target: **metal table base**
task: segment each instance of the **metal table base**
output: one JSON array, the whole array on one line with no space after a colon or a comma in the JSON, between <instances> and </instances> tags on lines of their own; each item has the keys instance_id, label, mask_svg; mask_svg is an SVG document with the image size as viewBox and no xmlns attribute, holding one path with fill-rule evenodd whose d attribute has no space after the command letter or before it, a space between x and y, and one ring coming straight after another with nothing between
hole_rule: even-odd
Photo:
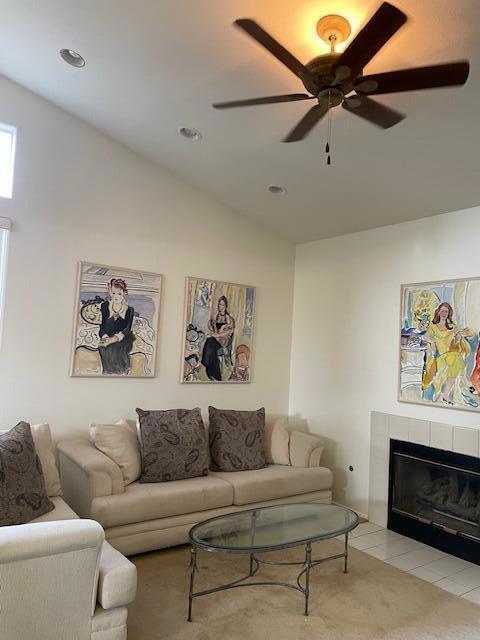
<instances>
[{"instance_id":1,"label":"metal table base","mask_svg":"<svg viewBox=\"0 0 480 640\"><path fill-rule=\"evenodd\" d=\"M193 599L199 597L226 590L240 587L261 586L283 586L301 592L304 596L304 615L309 616L310 576L310 572L313 567L328 561L344 558L344 573L348 573L348 531L345 535L344 552L339 554L319 559L312 559L312 542L305 543L305 558L303 562L278 562L266 560L259 558L253 553L249 553L250 561L249 573L243 577L231 582L208 589L196 592L194 590L195 576L198 570L197 563L197 549L195 545L191 545L190 574L190 584L188 602L188 621L192 622L192 611ZM303 567L297 576L296 583L250 580L256 576L261 564L299 566Z\"/></svg>"}]
</instances>

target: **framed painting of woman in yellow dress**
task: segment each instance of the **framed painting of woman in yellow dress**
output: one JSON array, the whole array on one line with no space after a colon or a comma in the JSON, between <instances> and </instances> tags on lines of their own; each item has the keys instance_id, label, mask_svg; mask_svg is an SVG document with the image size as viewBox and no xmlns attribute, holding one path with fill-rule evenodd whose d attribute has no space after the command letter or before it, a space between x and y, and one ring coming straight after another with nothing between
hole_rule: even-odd
<instances>
[{"instance_id":1,"label":"framed painting of woman in yellow dress","mask_svg":"<svg viewBox=\"0 0 480 640\"><path fill-rule=\"evenodd\" d=\"M401 291L400 362L399 380L399 400L455 409L480 411L480 278L473 278L403 285Z\"/></svg>"}]
</instances>

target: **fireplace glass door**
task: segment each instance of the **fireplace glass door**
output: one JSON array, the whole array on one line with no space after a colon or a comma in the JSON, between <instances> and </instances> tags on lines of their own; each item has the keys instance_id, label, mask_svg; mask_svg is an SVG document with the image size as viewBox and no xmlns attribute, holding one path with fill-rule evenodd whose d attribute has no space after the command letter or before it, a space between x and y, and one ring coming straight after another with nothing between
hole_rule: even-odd
<instances>
[{"instance_id":1,"label":"fireplace glass door","mask_svg":"<svg viewBox=\"0 0 480 640\"><path fill-rule=\"evenodd\" d=\"M395 512L438 527L449 533L455 534L475 540L480 540L480 473L433 461L418 456L395 452L392 456L392 475L391 510Z\"/></svg>"}]
</instances>

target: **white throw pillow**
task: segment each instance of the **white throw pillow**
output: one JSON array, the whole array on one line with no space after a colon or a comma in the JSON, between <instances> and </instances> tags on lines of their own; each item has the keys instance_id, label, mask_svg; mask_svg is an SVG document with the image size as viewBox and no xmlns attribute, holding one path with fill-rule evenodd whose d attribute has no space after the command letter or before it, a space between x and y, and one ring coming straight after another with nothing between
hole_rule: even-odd
<instances>
[{"instance_id":1,"label":"white throw pillow","mask_svg":"<svg viewBox=\"0 0 480 640\"><path fill-rule=\"evenodd\" d=\"M135 481L140 477L141 469L141 461L139 445L137 438L136 429L129 424L123 419L114 424L98 424L90 426L90 438L93 439L95 446L117 464L121 470L125 486Z\"/></svg>"},{"instance_id":2,"label":"white throw pillow","mask_svg":"<svg viewBox=\"0 0 480 640\"><path fill-rule=\"evenodd\" d=\"M271 464L290 465L289 445L290 433L287 428L288 424L287 418L279 418L272 423L265 424L265 451L267 463Z\"/></svg>"},{"instance_id":3,"label":"white throw pillow","mask_svg":"<svg viewBox=\"0 0 480 640\"><path fill-rule=\"evenodd\" d=\"M141 433L140 421L138 417L137 418L135 422L135 427L138 441L139 441L141 447L142 442Z\"/></svg>"},{"instance_id":4,"label":"white throw pillow","mask_svg":"<svg viewBox=\"0 0 480 640\"><path fill-rule=\"evenodd\" d=\"M49 497L53 497L62 495L61 485L54 452L54 446L49 425L46 423L31 425L31 431L37 455L39 457L45 482L46 492Z\"/></svg>"},{"instance_id":5,"label":"white throw pillow","mask_svg":"<svg viewBox=\"0 0 480 640\"><path fill-rule=\"evenodd\" d=\"M89 428L89 441L93 444L95 444L95 439L96 431L98 424L96 423L90 423ZM118 425L124 426L125 424L129 424L126 420L122 419L119 420L113 423L109 423L109 424Z\"/></svg>"}]
</instances>

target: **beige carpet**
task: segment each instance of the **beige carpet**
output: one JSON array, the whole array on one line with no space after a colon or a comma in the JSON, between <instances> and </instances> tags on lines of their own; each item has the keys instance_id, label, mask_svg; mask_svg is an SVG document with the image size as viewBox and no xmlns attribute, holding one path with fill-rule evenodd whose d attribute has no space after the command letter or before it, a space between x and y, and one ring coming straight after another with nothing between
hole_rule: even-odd
<instances>
[{"instance_id":1,"label":"beige carpet","mask_svg":"<svg viewBox=\"0 0 480 640\"><path fill-rule=\"evenodd\" d=\"M182 547L136 556L133 560L138 568L139 586L136 600L129 612L129 640L332 640L480 640L480 606L450 594L428 583L357 550L351 549L349 574L343 574L341 560L333 561L312 569L310 608L310 617L303 617L303 597L301 593L281 587L262 586L236 589L194 599L193 622L186 622L187 606L189 548ZM239 577L248 564L246 557L200 552L197 588L205 588ZM279 580L292 579L296 568L262 566L259 575ZM342 543L332 540L314 545L315 557L341 552ZM297 549L278 554L269 554L270 559L295 560L301 558L301 552Z\"/></svg>"}]
</instances>

